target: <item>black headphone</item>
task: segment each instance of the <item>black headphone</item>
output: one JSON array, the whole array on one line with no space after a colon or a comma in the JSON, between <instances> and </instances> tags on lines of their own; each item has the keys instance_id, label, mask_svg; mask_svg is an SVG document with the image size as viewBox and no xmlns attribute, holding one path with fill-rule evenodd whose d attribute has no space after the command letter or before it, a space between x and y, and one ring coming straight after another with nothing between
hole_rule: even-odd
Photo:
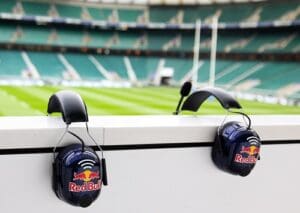
<instances>
[{"instance_id":1,"label":"black headphone","mask_svg":"<svg viewBox=\"0 0 300 213\"><path fill-rule=\"evenodd\" d=\"M206 100L211 96L213 96L217 99L224 109L232 113L241 114L245 121L246 125L235 120L224 124L225 118L222 124L218 129L216 133L212 150L212 159L215 165L222 170L236 175L247 176L254 167L259 157L261 142L259 136L251 127L251 119L247 114L237 111L232 111L229 109L242 109L241 105L229 94L223 90L218 88L205 88L192 93L185 101L182 106L181 111L184 110L192 111L196 112L202 104ZM190 86L188 90L185 94L188 95L190 91ZM185 86L191 84L185 83Z\"/></svg>"},{"instance_id":2,"label":"black headphone","mask_svg":"<svg viewBox=\"0 0 300 213\"><path fill-rule=\"evenodd\" d=\"M74 206L88 207L99 195L102 187L102 183L107 186L106 165L102 149L91 135L87 124L88 120L88 116L86 106L80 95L71 91L61 91L52 95L49 100L47 112L50 114L54 112L61 112L63 120L66 124L66 128L65 131L56 145L53 150L54 159L53 166L52 187L57 197L62 200ZM96 152L91 148L85 145L83 139L73 132L69 130L69 125L73 122L85 122L88 136L96 145L101 153L102 156L100 160ZM67 133L75 137L80 143L75 143L59 149L59 153L55 156L56 149L60 144Z\"/></svg>"}]
</instances>

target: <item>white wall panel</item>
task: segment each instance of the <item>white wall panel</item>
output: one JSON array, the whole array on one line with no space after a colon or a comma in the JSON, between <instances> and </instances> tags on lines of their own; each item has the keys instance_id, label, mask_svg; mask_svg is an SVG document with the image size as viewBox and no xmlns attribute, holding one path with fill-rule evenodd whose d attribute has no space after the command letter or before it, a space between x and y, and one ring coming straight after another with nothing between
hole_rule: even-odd
<instances>
[{"instance_id":1,"label":"white wall panel","mask_svg":"<svg viewBox=\"0 0 300 213\"><path fill-rule=\"evenodd\" d=\"M174 213L225 212L230 213L234 212L253 213L253 211L278 213L287 212L291 213L300 211L299 203L300 175L299 161L300 145L267 145L262 147L261 159L251 174L244 178L227 174L220 171L213 165L210 159L210 148L163 149L116 151L106 152L109 176L109 186L103 188L102 194L94 204L86 209L71 206L57 199L51 188L51 168L52 154L0 155L0 206L1 212L29 212L34 213L41 212L45 213L60 212L94 212L117 213L123 212L130 213L151 213L170 212Z\"/></svg>"},{"instance_id":2,"label":"white wall panel","mask_svg":"<svg viewBox=\"0 0 300 213\"><path fill-rule=\"evenodd\" d=\"M231 213L236 212L251 213L258 211L277 213L299 213L300 207L298 203L300 186L299 158L300 148L300 115L280 116L263 116L252 116L253 126L258 132L264 141L272 141L273 145L263 145L261 151L261 159L251 174L244 178L230 175L218 170L213 164L210 157L211 147L160 149L148 149L109 151L105 152L107 162L109 186L104 188L100 197L92 206L86 209L71 206L57 199L51 188L51 172L52 154L13 154L15 149L33 148L33 149L53 147L64 130L64 124L60 117L0 117L0 212L27 212L34 213L71 212L140 213L184 213L214 212ZM199 143L212 142L216 129L222 122L224 116L92 116L89 123L92 135L98 140L106 145L148 145L178 143L183 146L187 143ZM83 137L87 139L83 123L72 124L72 129ZM71 137L67 137L63 145L72 141ZM240 119L240 117L232 116L228 120ZM6 149L11 149L8 156ZM286 141L295 144L285 144Z\"/></svg>"}]
</instances>

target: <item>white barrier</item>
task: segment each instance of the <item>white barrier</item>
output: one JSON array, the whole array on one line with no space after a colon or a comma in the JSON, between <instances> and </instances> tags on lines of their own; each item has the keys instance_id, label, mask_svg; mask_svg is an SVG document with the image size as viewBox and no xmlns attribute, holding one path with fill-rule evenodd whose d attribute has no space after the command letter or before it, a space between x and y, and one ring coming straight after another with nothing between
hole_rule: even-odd
<instances>
[{"instance_id":1,"label":"white barrier","mask_svg":"<svg viewBox=\"0 0 300 213\"><path fill-rule=\"evenodd\" d=\"M261 158L256 167L250 175L244 178L230 175L218 170L213 164L210 157L211 148L209 143L212 142L217 126L222 123L223 116L104 116L90 117L89 123L92 135L106 148L105 154L107 161L109 186L103 188L102 193L96 202L86 209L73 207L57 199L51 188L51 169L52 155L51 150L64 130L64 124L60 118L46 117L0 117L0 209L4 212L18 212L22 211L31 212L94 212L117 213L124 212L128 213L193 212L251 212L255 211L282 212L299 212L300 208L298 204L298 192L300 188L299 156L300 150L300 116L251 116L253 123L253 127L259 134L266 145L262 147ZM87 139L83 124L77 123L71 126L77 133ZM232 116L226 120L239 120L240 116ZM68 137L62 145L66 145L72 138Z\"/></svg>"}]
</instances>

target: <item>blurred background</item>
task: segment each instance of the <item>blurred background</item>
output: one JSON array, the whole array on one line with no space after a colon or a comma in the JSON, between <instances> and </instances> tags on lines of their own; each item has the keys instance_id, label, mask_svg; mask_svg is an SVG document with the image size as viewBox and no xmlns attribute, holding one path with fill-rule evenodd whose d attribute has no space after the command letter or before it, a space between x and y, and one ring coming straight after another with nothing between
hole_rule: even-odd
<instances>
[{"instance_id":1,"label":"blurred background","mask_svg":"<svg viewBox=\"0 0 300 213\"><path fill-rule=\"evenodd\" d=\"M186 81L193 81L193 91L200 87L213 86L220 87L230 92L240 100L243 107L251 114L300 114L300 1L286 0L121 0L55 0L51 1L41 0L0 0L0 116L45 115L48 99L52 93L62 89L71 89L81 94L88 105L89 113L95 115L124 115L171 114L175 109L179 96L179 87ZM210 101L198 113L209 114L225 113L216 102Z\"/></svg>"}]
</instances>

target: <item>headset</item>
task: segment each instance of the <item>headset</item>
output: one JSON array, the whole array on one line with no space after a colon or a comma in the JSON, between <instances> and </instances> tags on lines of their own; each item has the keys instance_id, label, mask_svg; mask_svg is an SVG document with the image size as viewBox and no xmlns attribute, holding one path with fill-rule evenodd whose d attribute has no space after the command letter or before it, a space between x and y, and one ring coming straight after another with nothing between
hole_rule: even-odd
<instances>
[{"instance_id":1,"label":"headset","mask_svg":"<svg viewBox=\"0 0 300 213\"><path fill-rule=\"evenodd\" d=\"M53 164L52 187L57 197L62 200L74 206L87 207L91 205L96 200L100 193L102 185L107 185L106 163L101 146L96 142L89 132L88 123L88 117L86 105L78 93L70 91L59 91L51 96L49 100L47 112L50 114L54 112L61 112L63 120L66 124L65 130L53 150ZM94 150L85 144L84 140L75 133L69 129L70 124L74 122L85 122L86 131L88 136L96 145L101 154L101 160ZM67 134L69 134L74 137L77 141L67 146L61 148L57 148L61 143ZM58 149L58 155L55 154Z\"/></svg>"},{"instance_id":2,"label":"headset","mask_svg":"<svg viewBox=\"0 0 300 213\"><path fill-rule=\"evenodd\" d=\"M194 92L186 99L182 106L181 111L186 110L196 112L199 108L210 96L214 96L224 109L229 113L233 113L242 115L245 122L245 124L237 121L232 121L225 123L227 116L224 119L221 125L217 130L215 136L211 155L214 163L219 169L235 175L239 175L243 177L248 175L254 167L258 159L260 159L260 154L261 141L259 136L256 131L251 128L251 120L249 116L243 112L239 111L233 111L230 109L242 109L241 105L230 94L219 88L205 88ZM186 94L190 93L190 88L189 90Z\"/></svg>"}]
</instances>

